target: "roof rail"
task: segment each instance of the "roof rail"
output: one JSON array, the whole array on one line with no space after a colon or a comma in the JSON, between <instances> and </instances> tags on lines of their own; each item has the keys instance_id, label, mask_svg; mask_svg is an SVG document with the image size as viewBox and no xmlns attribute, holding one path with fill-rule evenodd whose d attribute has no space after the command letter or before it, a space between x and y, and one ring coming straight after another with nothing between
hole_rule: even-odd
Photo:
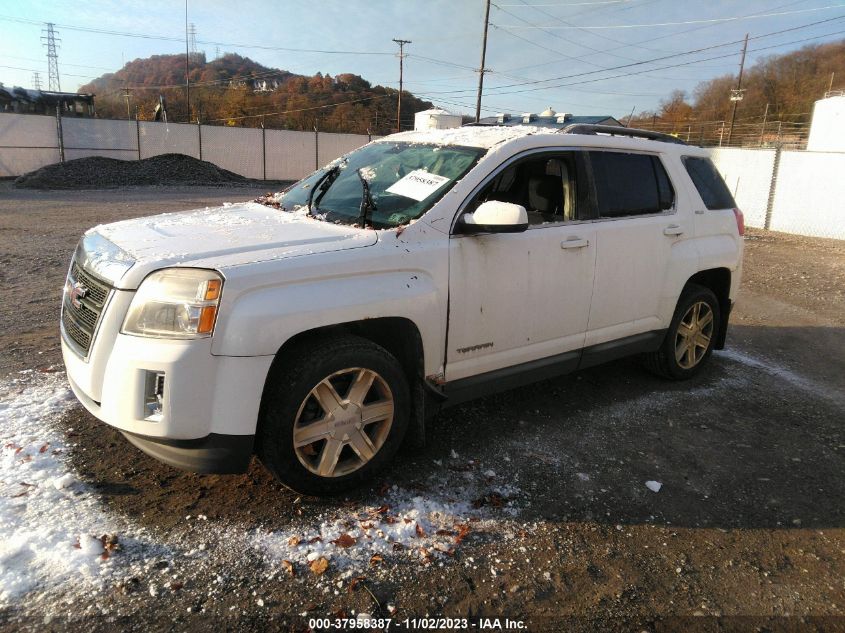
<instances>
[{"instance_id":1,"label":"roof rail","mask_svg":"<svg viewBox=\"0 0 845 633\"><path fill-rule=\"evenodd\" d=\"M636 138L642 138L650 140L686 145L688 144L677 137L667 134L640 129L606 125L592 124L574 124L561 129L560 132L566 134L582 134L589 135L606 134L616 136L626 136Z\"/></svg>"}]
</instances>

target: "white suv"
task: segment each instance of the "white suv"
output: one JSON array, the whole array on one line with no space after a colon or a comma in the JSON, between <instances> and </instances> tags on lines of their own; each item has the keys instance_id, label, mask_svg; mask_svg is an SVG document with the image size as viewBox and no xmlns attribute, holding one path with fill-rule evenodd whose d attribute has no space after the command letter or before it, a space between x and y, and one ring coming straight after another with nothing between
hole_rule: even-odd
<instances>
[{"instance_id":1,"label":"white suv","mask_svg":"<svg viewBox=\"0 0 845 633\"><path fill-rule=\"evenodd\" d=\"M623 128L574 126L561 131L521 126L464 128L403 133L372 142L303 179L265 205L254 202L118 222L88 230L74 254L65 289L61 322L63 356L72 388L87 409L148 454L177 467L205 473L243 473L253 453L285 484L303 493L330 493L360 482L393 457L403 440L422 442L426 418L448 405L632 354L644 354L649 368L676 380L692 376L725 341L729 313L740 282L743 218L705 151L659 134Z\"/></svg>"}]
</instances>

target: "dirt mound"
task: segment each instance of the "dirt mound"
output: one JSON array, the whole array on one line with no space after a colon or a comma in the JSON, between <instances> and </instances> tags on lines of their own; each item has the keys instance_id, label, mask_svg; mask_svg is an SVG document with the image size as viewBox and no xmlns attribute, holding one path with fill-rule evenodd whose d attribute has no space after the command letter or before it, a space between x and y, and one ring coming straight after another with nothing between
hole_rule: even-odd
<instances>
[{"instance_id":1,"label":"dirt mound","mask_svg":"<svg viewBox=\"0 0 845 633\"><path fill-rule=\"evenodd\" d=\"M220 184L230 185L241 183L248 184L249 180L237 174L220 168L212 163L181 154L165 154L141 160L127 161L97 156L71 160L46 166L16 178L15 187L35 189L101 189L148 185L199 185L204 186Z\"/></svg>"}]
</instances>

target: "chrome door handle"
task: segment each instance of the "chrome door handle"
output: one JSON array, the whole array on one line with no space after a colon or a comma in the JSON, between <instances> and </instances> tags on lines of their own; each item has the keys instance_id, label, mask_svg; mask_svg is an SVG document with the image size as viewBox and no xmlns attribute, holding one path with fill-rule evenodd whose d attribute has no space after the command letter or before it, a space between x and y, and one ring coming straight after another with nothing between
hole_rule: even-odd
<instances>
[{"instance_id":1,"label":"chrome door handle","mask_svg":"<svg viewBox=\"0 0 845 633\"><path fill-rule=\"evenodd\" d=\"M589 240L576 237L572 237L561 242L561 249L574 249L587 247L589 244Z\"/></svg>"},{"instance_id":2,"label":"chrome door handle","mask_svg":"<svg viewBox=\"0 0 845 633\"><path fill-rule=\"evenodd\" d=\"M670 225L663 230L663 234L667 236L679 236L684 233L684 229L680 226L676 224L672 224L674 225Z\"/></svg>"}]
</instances>

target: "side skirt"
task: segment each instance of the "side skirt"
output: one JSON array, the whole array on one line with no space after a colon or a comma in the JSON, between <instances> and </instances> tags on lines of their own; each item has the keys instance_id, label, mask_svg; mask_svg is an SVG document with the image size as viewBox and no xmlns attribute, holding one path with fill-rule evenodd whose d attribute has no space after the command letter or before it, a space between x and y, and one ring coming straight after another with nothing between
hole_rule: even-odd
<instances>
[{"instance_id":1,"label":"side skirt","mask_svg":"<svg viewBox=\"0 0 845 633\"><path fill-rule=\"evenodd\" d=\"M657 350L665 338L666 330L651 331L569 352L449 382L439 387L431 386L445 397L440 408L449 407L491 394L513 389L536 382L567 374L579 369L590 367L628 356Z\"/></svg>"}]
</instances>

